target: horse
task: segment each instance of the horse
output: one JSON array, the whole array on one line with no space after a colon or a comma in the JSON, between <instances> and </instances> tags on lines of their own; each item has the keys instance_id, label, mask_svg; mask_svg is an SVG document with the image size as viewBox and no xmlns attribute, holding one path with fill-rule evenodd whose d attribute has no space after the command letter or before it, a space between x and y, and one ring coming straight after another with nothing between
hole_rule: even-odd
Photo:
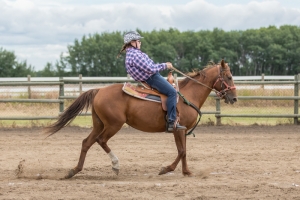
<instances>
[{"instance_id":1,"label":"horse","mask_svg":"<svg viewBox=\"0 0 300 200\"><path fill-rule=\"evenodd\" d=\"M165 132L166 114L160 103L142 100L131 96L122 91L123 84L116 83L103 88L91 89L81 94L58 118L56 122L46 127L44 131L48 136L52 135L69 124L74 118L84 110L86 111L91 107L93 128L88 137L83 140L79 160L76 167L69 170L65 177L66 179L72 177L82 170L87 152L96 141L109 156L112 162L112 170L118 176L120 168L118 158L112 151L107 144L108 140L112 137L122 128L125 123L134 128L146 132ZM199 70L188 73L186 78L178 82L179 89L184 98L180 98L177 105L177 109L180 114L180 124L190 129L196 124L198 113L190 106L185 103L183 99L187 99L192 104L200 109L210 93L213 89L226 103L234 104L237 100L236 90L230 69L227 63L223 60L219 63L206 66L203 70ZM188 168L186 158L186 130L176 131L176 129L173 133L178 152L176 159L171 165L164 167L160 170L159 175L174 171L180 160L182 163L182 174L185 176L193 176L192 172Z\"/></svg>"}]
</instances>

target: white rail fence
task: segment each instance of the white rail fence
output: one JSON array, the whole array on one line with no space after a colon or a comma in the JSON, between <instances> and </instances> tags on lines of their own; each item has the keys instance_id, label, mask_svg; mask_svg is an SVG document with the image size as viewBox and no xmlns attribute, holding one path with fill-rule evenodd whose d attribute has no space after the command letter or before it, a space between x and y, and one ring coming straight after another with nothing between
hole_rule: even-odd
<instances>
[{"instance_id":1,"label":"white rail fence","mask_svg":"<svg viewBox=\"0 0 300 200\"><path fill-rule=\"evenodd\" d=\"M65 103L64 100L69 99L75 99L81 93L86 90L107 85L110 84L120 82L134 82L133 78L127 77L82 77L80 74L79 77L34 77L4 78L0 78L0 94L9 94L11 98L4 98L0 99L0 103L18 102L23 103L59 103L59 113L63 112ZM221 108L220 99L213 94L209 95L214 97L216 101L216 108L212 111L203 112L203 114L215 114L217 125L221 124L221 118L226 117L254 117L258 118L262 117L267 118L294 118L294 124L299 124L298 118L300 117L299 112L299 75L291 76L265 76L263 74L260 76L239 76L233 77L237 88L255 89L259 88L268 89L293 89L294 93L293 96L238 96L239 100L290 100L294 101L294 112L289 114L262 115L256 114L251 115L247 114L221 114ZM42 92L46 93L50 91L59 93L58 99L32 99L30 95L34 92ZM58 116L18 117L2 117L0 114L0 120L27 120L50 119L56 118ZM28 93L28 99L13 98L22 93ZM178 77L178 79L182 79L184 77Z\"/></svg>"}]
</instances>

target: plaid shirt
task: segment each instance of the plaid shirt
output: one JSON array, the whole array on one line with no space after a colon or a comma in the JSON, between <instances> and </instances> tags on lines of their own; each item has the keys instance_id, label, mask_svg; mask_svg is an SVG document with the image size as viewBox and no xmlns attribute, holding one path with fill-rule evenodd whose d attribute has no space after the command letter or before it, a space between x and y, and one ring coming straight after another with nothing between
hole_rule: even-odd
<instances>
[{"instance_id":1,"label":"plaid shirt","mask_svg":"<svg viewBox=\"0 0 300 200\"><path fill-rule=\"evenodd\" d=\"M143 81L147 80L150 76L158 72L167 68L167 63L155 64L154 61L149 58L147 54L143 53L141 50L131 47L127 49L126 50L126 54L125 65L127 72L134 80L139 81Z\"/></svg>"}]
</instances>

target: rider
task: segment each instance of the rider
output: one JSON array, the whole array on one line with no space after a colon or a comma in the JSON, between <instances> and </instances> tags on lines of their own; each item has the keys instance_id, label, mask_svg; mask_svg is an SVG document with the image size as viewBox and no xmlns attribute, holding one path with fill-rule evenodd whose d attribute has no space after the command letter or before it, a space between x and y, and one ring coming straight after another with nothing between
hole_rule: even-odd
<instances>
[{"instance_id":1,"label":"rider","mask_svg":"<svg viewBox=\"0 0 300 200\"><path fill-rule=\"evenodd\" d=\"M165 63L155 64L154 61L149 58L147 54L143 53L140 49L141 47L141 43L140 39L143 38L138 32L134 31L129 31L124 36L124 44L119 54L126 50L126 54L125 65L127 73L136 81L144 81L152 87L156 89L163 94L167 95L167 103L168 129L169 133L173 131L174 124L176 120L176 112L177 96L177 92L172 86L165 78L160 75L159 71L167 69L172 69L172 63L168 62ZM178 130L184 130L187 128L177 123L175 128Z\"/></svg>"}]
</instances>

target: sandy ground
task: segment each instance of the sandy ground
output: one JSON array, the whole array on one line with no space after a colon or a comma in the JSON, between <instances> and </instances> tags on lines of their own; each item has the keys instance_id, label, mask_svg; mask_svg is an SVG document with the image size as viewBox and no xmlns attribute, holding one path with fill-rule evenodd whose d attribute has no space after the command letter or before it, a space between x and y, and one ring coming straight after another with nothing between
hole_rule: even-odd
<instances>
[{"instance_id":1,"label":"sandy ground","mask_svg":"<svg viewBox=\"0 0 300 200\"><path fill-rule=\"evenodd\" d=\"M184 177L181 173L181 162L174 172L159 176L160 167L170 165L174 160L177 154L173 135L169 133L144 133L131 128L124 128L110 140L108 144L120 160L120 172L118 176L112 172L110 159L97 143L88 152L83 171L70 179L62 179L67 171L75 166L78 160L82 141L92 129L73 127L68 127L46 139L41 135L42 129L38 128L23 129L19 128L0 129L0 199L157 199L287 199L300 199L300 135L299 126L293 125L279 126L201 126L196 129L196 137L187 136L187 159L189 168L193 173L194 177Z\"/></svg>"}]
</instances>

